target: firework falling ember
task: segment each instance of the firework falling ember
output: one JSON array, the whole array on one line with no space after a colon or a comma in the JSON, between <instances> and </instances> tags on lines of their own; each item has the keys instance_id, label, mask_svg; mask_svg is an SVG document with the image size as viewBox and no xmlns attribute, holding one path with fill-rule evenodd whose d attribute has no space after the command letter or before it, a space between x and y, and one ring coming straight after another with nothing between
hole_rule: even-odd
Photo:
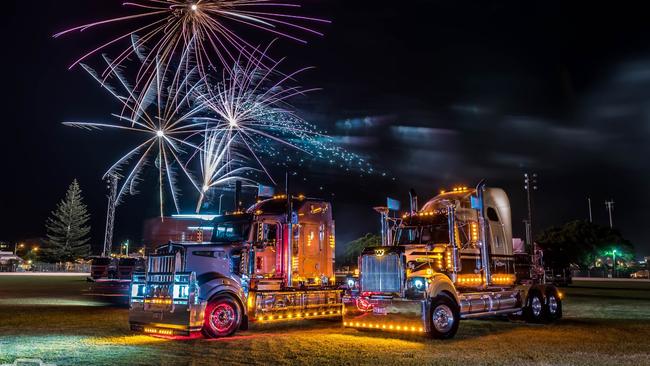
<instances>
[{"instance_id":1,"label":"firework falling ember","mask_svg":"<svg viewBox=\"0 0 650 366\"><path fill-rule=\"evenodd\" d=\"M190 142L190 138L204 132L204 122L196 122L192 119L202 111L203 106L192 103L191 97L201 81L191 77L197 72L190 72L182 81L170 82L165 78L162 64L156 63L154 83L140 96L136 96L123 74L117 69L112 69L110 79L119 85L121 92L101 80L100 76L87 66L82 64L84 69L121 103L124 113L112 115L119 120L115 123L64 122L65 125L88 129L116 129L142 135L143 141L120 158L107 170L106 175L122 171L124 180L118 192L118 200L126 193L135 194L135 189L142 171L152 160L158 171L158 177L161 217L163 213L164 192L167 185L177 213L179 211L178 192L176 185L176 170L178 166L199 192L199 187L195 184L190 173L182 162L182 157L194 151L200 151L201 147ZM106 59L107 64L111 64L110 60Z\"/></svg>"},{"instance_id":2,"label":"firework falling ember","mask_svg":"<svg viewBox=\"0 0 650 366\"><path fill-rule=\"evenodd\" d=\"M139 0L123 3L134 12L124 16L94 22L68 29L53 36L58 37L76 31L83 31L105 25L129 22L135 23L131 30L114 37L83 55L72 64L71 68L88 58L124 41L131 41L114 59L102 74L102 78L136 54L142 62L135 85L136 89L146 89L155 77L153 73L158 63L171 67L177 67L177 72L184 70L177 65L193 63L197 66L200 74L204 75L209 68L218 69L217 65L230 65L242 56L249 58L253 57L254 47L236 32L238 26L247 27L270 33L271 35L306 43L302 35L310 34L323 35L309 26L321 23L330 23L325 20L291 13L301 6L290 0L279 2L268 0Z\"/></svg>"}]
</instances>

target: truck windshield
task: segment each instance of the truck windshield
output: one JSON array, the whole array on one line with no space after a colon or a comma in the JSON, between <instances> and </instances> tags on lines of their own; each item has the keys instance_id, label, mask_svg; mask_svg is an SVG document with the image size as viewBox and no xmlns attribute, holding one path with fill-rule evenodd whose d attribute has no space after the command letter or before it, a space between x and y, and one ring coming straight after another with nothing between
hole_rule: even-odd
<instances>
[{"instance_id":1,"label":"truck windshield","mask_svg":"<svg viewBox=\"0 0 650 366\"><path fill-rule=\"evenodd\" d=\"M397 232L396 237L396 242L401 245L408 244L434 244L449 243L448 225L423 225L421 226L409 226L400 228Z\"/></svg>"},{"instance_id":2,"label":"truck windshield","mask_svg":"<svg viewBox=\"0 0 650 366\"><path fill-rule=\"evenodd\" d=\"M249 224L248 222L226 222L222 223L219 223L214 226L212 238L211 242L236 242L245 240L248 236Z\"/></svg>"}]
</instances>

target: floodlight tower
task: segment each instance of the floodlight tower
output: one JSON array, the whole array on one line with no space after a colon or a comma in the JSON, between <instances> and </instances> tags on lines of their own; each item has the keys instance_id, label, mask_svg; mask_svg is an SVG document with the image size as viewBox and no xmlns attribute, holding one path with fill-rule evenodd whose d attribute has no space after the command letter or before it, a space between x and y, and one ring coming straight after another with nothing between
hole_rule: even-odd
<instances>
[{"instance_id":1,"label":"floodlight tower","mask_svg":"<svg viewBox=\"0 0 650 366\"><path fill-rule=\"evenodd\" d=\"M108 183L109 194L107 195L108 201L105 234L104 244L102 254L105 257L110 255L111 251L113 236L114 227L115 211L117 204L117 194L118 176L112 172L106 179Z\"/></svg>"}]
</instances>

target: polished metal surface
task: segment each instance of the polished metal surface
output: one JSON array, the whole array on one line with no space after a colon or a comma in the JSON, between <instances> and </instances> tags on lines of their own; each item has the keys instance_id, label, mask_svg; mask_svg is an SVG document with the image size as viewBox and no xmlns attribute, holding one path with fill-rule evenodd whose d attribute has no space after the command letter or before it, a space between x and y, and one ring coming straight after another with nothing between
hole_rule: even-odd
<instances>
[{"instance_id":1,"label":"polished metal surface","mask_svg":"<svg viewBox=\"0 0 650 366\"><path fill-rule=\"evenodd\" d=\"M540 316L542 309L542 304L539 296L533 296L531 302L531 308L534 316L536 317Z\"/></svg>"},{"instance_id":2,"label":"polished metal surface","mask_svg":"<svg viewBox=\"0 0 650 366\"><path fill-rule=\"evenodd\" d=\"M548 298L549 312L553 315L555 315L557 313L558 309L558 302L556 296L553 294L552 294L548 296Z\"/></svg>"},{"instance_id":3,"label":"polished metal surface","mask_svg":"<svg viewBox=\"0 0 650 366\"><path fill-rule=\"evenodd\" d=\"M516 308L520 307L519 300L519 291L505 291L501 292L483 292L460 294L460 311L463 315L475 313L481 313L497 311Z\"/></svg>"},{"instance_id":4,"label":"polished metal surface","mask_svg":"<svg viewBox=\"0 0 650 366\"><path fill-rule=\"evenodd\" d=\"M361 290L365 292L393 292L397 293L401 291L402 281L404 271L400 263L401 258L399 254L395 253L389 253L385 255L364 255L361 259Z\"/></svg>"},{"instance_id":5,"label":"polished metal surface","mask_svg":"<svg viewBox=\"0 0 650 366\"><path fill-rule=\"evenodd\" d=\"M453 325L456 320L452 311L448 306L444 304L440 304L433 309L432 314L432 322L433 326L437 331L441 333L445 333L452 329Z\"/></svg>"},{"instance_id":6,"label":"polished metal surface","mask_svg":"<svg viewBox=\"0 0 650 366\"><path fill-rule=\"evenodd\" d=\"M235 311L231 305L226 303L220 303L213 309L210 315L210 325L216 332L221 333L227 332L233 325L236 318Z\"/></svg>"}]
</instances>

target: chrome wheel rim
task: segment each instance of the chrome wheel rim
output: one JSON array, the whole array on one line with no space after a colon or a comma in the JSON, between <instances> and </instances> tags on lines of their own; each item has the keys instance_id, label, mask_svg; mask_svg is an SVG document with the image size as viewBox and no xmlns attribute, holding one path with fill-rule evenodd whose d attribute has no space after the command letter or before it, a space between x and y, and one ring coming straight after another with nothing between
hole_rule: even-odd
<instances>
[{"instance_id":1,"label":"chrome wheel rim","mask_svg":"<svg viewBox=\"0 0 650 366\"><path fill-rule=\"evenodd\" d=\"M542 304L540 299L538 296L534 296L531 301L531 307L533 315L536 317L540 316L542 309Z\"/></svg>"},{"instance_id":2,"label":"chrome wheel rim","mask_svg":"<svg viewBox=\"0 0 650 366\"><path fill-rule=\"evenodd\" d=\"M554 315L557 313L558 307L558 302L555 296L550 294L548 302L549 304L549 312Z\"/></svg>"},{"instance_id":3,"label":"chrome wheel rim","mask_svg":"<svg viewBox=\"0 0 650 366\"><path fill-rule=\"evenodd\" d=\"M453 326L454 322L454 316L452 310L448 306L443 304L444 305L438 305L434 310L432 315L432 319L433 325L436 330L441 333L445 333L450 331Z\"/></svg>"},{"instance_id":4,"label":"chrome wheel rim","mask_svg":"<svg viewBox=\"0 0 650 366\"><path fill-rule=\"evenodd\" d=\"M235 321L235 311L233 307L229 304L225 303L221 303L216 306L215 307L210 315L210 323L212 327L216 332L221 333L226 333L233 325Z\"/></svg>"}]
</instances>

